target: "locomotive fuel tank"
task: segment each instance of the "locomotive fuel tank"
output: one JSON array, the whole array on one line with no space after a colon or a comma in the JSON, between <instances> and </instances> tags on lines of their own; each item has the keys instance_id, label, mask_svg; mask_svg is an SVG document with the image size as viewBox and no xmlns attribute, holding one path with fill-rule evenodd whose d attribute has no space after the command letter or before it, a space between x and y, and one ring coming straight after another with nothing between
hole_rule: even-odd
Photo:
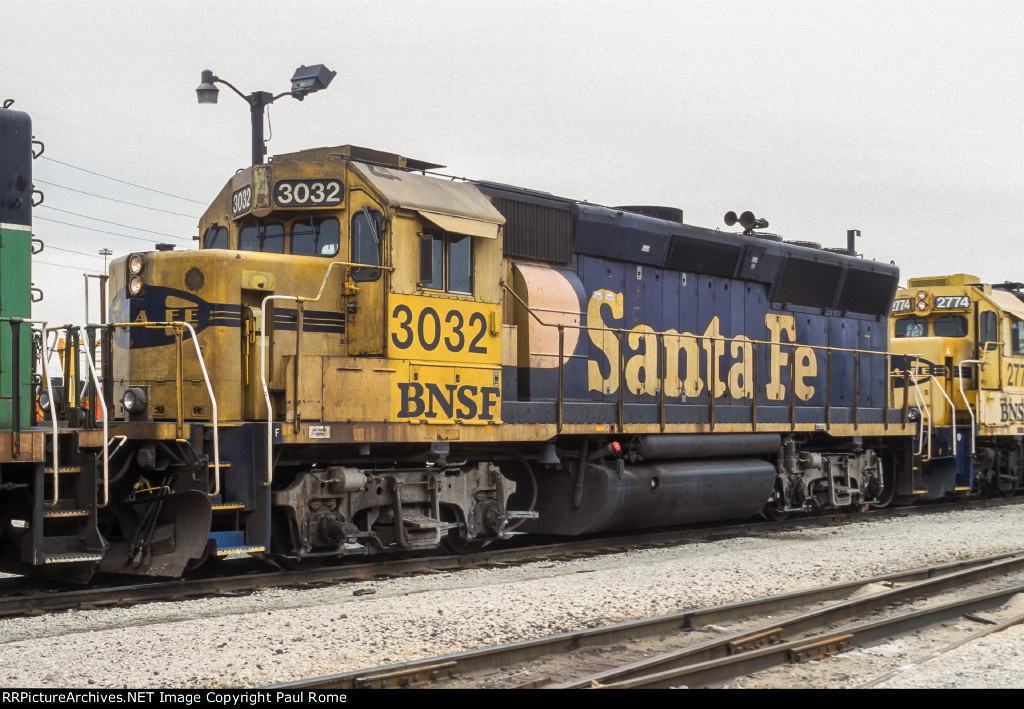
<instances>
[{"instance_id":1,"label":"locomotive fuel tank","mask_svg":"<svg viewBox=\"0 0 1024 709\"><path fill-rule=\"evenodd\" d=\"M545 477L538 490L537 519L525 522L523 530L538 533L578 535L613 529L636 529L728 519L742 519L756 515L770 499L775 479L775 465L753 458L725 458L625 465L621 460L611 466L587 462L582 473Z\"/></svg>"}]
</instances>

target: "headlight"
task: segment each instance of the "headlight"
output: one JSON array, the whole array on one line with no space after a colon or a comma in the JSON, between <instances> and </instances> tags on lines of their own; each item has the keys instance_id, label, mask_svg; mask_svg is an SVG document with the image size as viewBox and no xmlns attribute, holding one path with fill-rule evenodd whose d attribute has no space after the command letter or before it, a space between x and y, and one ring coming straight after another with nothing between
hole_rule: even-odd
<instances>
[{"instance_id":1,"label":"headlight","mask_svg":"<svg viewBox=\"0 0 1024 709\"><path fill-rule=\"evenodd\" d=\"M49 396L47 391L44 388L38 396L38 404L41 410L45 412L49 410L50 404Z\"/></svg>"},{"instance_id":2,"label":"headlight","mask_svg":"<svg viewBox=\"0 0 1024 709\"><path fill-rule=\"evenodd\" d=\"M136 387L132 387L125 391L121 401L126 411L130 413L139 413L145 409L147 402L146 394L144 390Z\"/></svg>"},{"instance_id":3,"label":"headlight","mask_svg":"<svg viewBox=\"0 0 1024 709\"><path fill-rule=\"evenodd\" d=\"M142 271L144 264L143 256L139 254L132 254L129 259L128 265L132 274L138 274Z\"/></svg>"},{"instance_id":4,"label":"headlight","mask_svg":"<svg viewBox=\"0 0 1024 709\"><path fill-rule=\"evenodd\" d=\"M134 296L138 295L142 292L143 288L143 283L142 279L138 276L133 276L129 282L129 293Z\"/></svg>"}]
</instances>

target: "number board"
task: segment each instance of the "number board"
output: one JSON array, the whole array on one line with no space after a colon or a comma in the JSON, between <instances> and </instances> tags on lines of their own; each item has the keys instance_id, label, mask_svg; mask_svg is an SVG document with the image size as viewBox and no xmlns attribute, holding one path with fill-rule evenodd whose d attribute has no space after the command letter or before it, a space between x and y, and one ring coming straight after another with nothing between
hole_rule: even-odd
<instances>
[{"instance_id":1,"label":"number board","mask_svg":"<svg viewBox=\"0 0 1024 709\"><path fill-rule=\"evenodd\" d=\"M907 312L911 311L911 298L898 298L893 301L891 312L894 313Z\"/></svg>"},{"instance_id":2,"label":"number board","mask_svg":"<svg viewBox=\"0 0 1024 709\"><path fill-rule=\"evenodd\" d=\"M490 323L497 318L497 306L492 304L416 296L400 296L396 294L390 298L388 325L388 342L390 356L394 358L472 363L499 363L501 355L500 337L491 333Z\"/></svg>"},{"instance_id":3,"label":"number board","mask_svg":"<svg viewBox=\"0 0 1024 709\"><path fill-rule=\"evenodd\" d=\"M231 202L232 212L232 216L236 217L249 211L252 205L252 189L251 185L247 185L233 192Z\"/></svg>"},{"instance_id":4,"label":"number board","mask_svg":"<svg viewBox=\"0 0 1024 709\"><path fill-rule=\"evenodd\" d=\"M935 310L966 309L970 307L970 300L968 296L963 295L957 296L937 296L935 299Z\"/></svg>"},{"instance_id":5,"label":"number board","mask_svg":"<svg viewBox=\"0 0 1024 709\"><path fill-rule=\"evenodd\" d=\"M274 190L274 200L278 206L287 207L317 207L336 206L342 203L344 191L342 183L338 180L283 180L276 183Z\"/></svg>"}]
</instances>

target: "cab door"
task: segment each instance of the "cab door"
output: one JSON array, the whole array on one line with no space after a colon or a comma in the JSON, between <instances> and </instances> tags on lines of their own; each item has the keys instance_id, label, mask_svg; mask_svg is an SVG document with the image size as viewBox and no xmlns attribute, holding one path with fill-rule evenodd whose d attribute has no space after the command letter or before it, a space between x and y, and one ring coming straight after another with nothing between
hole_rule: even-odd
<instances>
[{"instance_id":1,"label":"cab door","mask_svg":"<svg viewBox=\"0 0 1024 709\"><path fill-rule=\"evenodd\" d=\"M1009 395L1015 395L1013 403L1018 405L1024 392L1024 320L1007 313L1004 317L1008 332L1008 341L1004 349L1004 359L1002 364L1004 392ZM1015 421L1019 418L1015 416Z\"/></svg>"},{"instance_id":2,"label":"cab door","mask_svg":"<svg viewBox=\"0 0 1024 709\"><path fill-rule=\"evenodd\" d=\"M384 354L385 336L385 300L387 273L382 267L385 250L386 228L383 210L364 193L356 192L352 197L349 228L350 232L350 262L363 265L350 267L347 281L346 314L346 330L349 356L369 355L380 356Z\"/></svg>"},{"instance_id":3,"label":"cab door","mask_svg":"<svg viewBox=\"0 0 1024 709\"><path fill-rule=\"evenodd\" d=\"M262 387L261 374L261 348L262 342L261 331L262 311L257 304L243 302L241 306L241 351L242 417L246 420L265 420L267 415L265 398ZM273 341L272 334L268 333L267 343L267 362L274 361L270 349ZM268 382L268 386L273 387L273 382ZM268 324L268 331L272 323L272 319ZM267 315L273 315L271 310ZM268 368L268 372L273 368Z\"/></svg>"},{"instance_id":4,"label":"cab door","mask_svg":"<svg viewBox=\"0 0 1024 709\"><path fill-rule=\"evenodd\" d=\"M1001 372L1003 353L1003 346L1000 335L1003 329L999 313L986 303L980 301L978 315L978 352L976 358L982 361L979 379L981 389L998 390L1001 385Z\"/></svg>"}]
</instances>

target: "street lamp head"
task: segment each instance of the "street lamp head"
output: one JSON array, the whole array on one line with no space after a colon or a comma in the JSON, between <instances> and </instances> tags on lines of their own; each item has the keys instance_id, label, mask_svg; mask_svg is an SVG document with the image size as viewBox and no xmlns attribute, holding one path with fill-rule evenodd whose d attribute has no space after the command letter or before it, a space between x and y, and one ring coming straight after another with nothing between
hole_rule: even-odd
<instances>
[{"instance_id":1,"label":"street lamp head","mask_svg":"<svg viewBox=\"0 0 1024 709\"><path fill-rule=\"evenodd\" d=\"M213 104L217 103L219 90L214 83L217 79L211 70L203 70L201 76L201 83L196 90L199 104L204 104L209 103Z\"/></svg>"},{"instance_id":2,"label":"street lamp head","mask_svg":"<svg viewBox=\"0 0 1024 709\"><path fill-rule=\"evenodd\" d=\"M302 100L306 94L311 93L327 88L336 74L321 64L308 67L302 65L297 69L291 79L291 93L294 98Z\"/></svg>"},{"instance_id":3,"label":"street lamp head","mask_svg":"<svg viewBox=\"0 0 1024 709\"><path fill-rule=\"evenodd\" d=\"M291 91L282 93L276 96L268 92L259 91L245 95L229 82L219 78L209 70L202 71L200 84L196 91L199 103L217 103L219 91L215 84L224 84L249 104L252 121L252 165L262 164L266 150L263 135L263 119L265 108L279 98L289 95L298 100L303 100L305 95L326 88L337 73L320 65L315 65L310 67L301 66L295 72L291 80Z\"/></svg>"}]
</instances>

